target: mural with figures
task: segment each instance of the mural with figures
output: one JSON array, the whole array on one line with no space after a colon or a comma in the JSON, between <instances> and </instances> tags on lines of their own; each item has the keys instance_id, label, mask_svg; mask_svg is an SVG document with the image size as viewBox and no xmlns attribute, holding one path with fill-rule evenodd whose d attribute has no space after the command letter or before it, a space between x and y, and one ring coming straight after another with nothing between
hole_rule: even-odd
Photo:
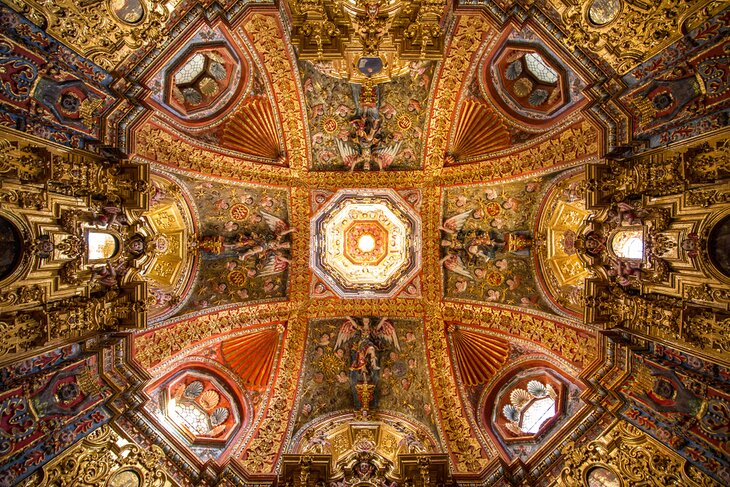
<instances>
[{"instance_id":1,"label":"mural with figures","mask_svg":"<svg viewBox=\"0 0 730 487\"><path fill-rule=\"evenodd\" d=\"M315 66L308 62L301 62L300 69L309 119L312 142L312 167L316 170L362 170L415 169L420 167L423 144L423 132L428 109L428 99L435 62L410 62L400 75L387 82L369 86L351 83L339 78L324 65Z\"/></svg>"},{"instance_id":2,"label":"mural with figures","mask_svg":"<svg viewBox=\"0 0 730 487\"><path fill-rule=\"evenodd\" d=\"M414 418L435 431L434 416L428 376L423 337L423 324L421 320L383 317L346 317L342 318L311 320L309 325L302 382L300 388L296 430L317 417L338 411L361 410L369 393L368 409L399 413Z\"/></svg>"},{"instance_id":3,"label":"mural with figures","mask_svg":"<svg viewBox=\"0 0 730 487\"><path fill-rule=\"evenodd\" d=\"M292 230L289 226L289 191L282 188L247 185L238 185L180 177L195 199L200 219L198 242L200 260L198 273L184 311L196 310L236 303L248 303L281 299L287 295Z\"/></svg>"},{"instance_id":4,"label":"mural with figures","mask_svg":"<svg viewBox=\"0 0 730 487\"><path fill-rule=\"evenodd\" d=\"M546 306L537 290L531 262L533 236L530 230L535 209L545 184L540 178L523 182L495 185L479 185L445 188L442 198L441 239L440 243L445 299L483 301L546 310Z\"/></svg>"}]
</instances>

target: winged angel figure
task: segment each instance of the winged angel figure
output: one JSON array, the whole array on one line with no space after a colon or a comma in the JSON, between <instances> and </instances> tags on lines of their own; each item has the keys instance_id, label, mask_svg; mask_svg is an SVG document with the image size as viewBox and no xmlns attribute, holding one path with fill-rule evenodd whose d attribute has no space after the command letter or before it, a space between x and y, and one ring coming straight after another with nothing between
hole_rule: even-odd
<instances>
[{"instance_id":1,"label":"winged angel figure","mask_svg":"<svg viewBox=\"0 0 730 487\"><path fill-rule=\"evenodd\" d=\"M471 209L446 218L439 229L444 232L445 236L441 241L441 246L445 254L440 263L448 270L474 281L474 277L469 269L469 265L478 262L494 261L497 257L497 253L507 250L514 253L522 252L528 244L528 238L524 236L520 239L523 232L513 232L513 235L502 235L494 229L485 230L478 228L465 229L465 225L470 219L481 220L478 210ZM506 245L509 241L511 246Z\"/></svg>"},{"instance_id":2,"label":"winged angel figure","mask_svg":"<svg viewBox=\"0 0 730 487\"><path fill-rule=\"evenodd\" d=\"M400 140L387 145L382 144L382 135L380 129L380 119L364 116L356 119L349 123L352 127L352 133L350 140L346 141L336 138L335 143L345 165L353 172L356 166L362 164L363 170L369 171L372 163L377 165L380 172L392 164L399 152L402 144Z\"/></svg>"},{"instance_id":3,"label":"winged angel figure","mask_svg":"<svg viewBox=\"0 0 730 487\"><path fill-rule=\"evenodd\" d=\"M352 317L348 317L340 327L335 346L335 350L342 349L349 354L349 374L351 386L355 400L356 407L360 407L355 387L358 383L367 383L376 385L375 394L371 403L374 408L377 404L378 391L377 386L380 380L380 361L388 350L393 349L400 351L400 346L395 328L390 320L386 317L381 318L376 324L371 318L363 317L358 321Z\"/></svg>"},{"instance_id":4,"label":"winged angel figure","mask_svg":"<svg viewBox=\"0 0 730 487\"><path fill-rule=\"evenodd\" d=\"M205 236L200 246L210 260L234 257L241 261L254 263L255 275L259 277L271 276L285 272L290 262L288 257L291 244L287 237L293 230L284 219L260 210L259 215L270 232L262 233L252 231L231 237L221 235Z\"/></svg>"}]
</instances>

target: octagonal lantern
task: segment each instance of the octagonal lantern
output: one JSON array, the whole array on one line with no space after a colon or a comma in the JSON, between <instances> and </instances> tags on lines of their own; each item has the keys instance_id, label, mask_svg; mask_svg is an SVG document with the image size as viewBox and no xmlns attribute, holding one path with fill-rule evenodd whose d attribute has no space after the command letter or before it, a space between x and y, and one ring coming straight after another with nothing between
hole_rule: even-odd
<instances>
[{"instance_id":1,"label":"octagonal lantern","mask_svg":"<svg viewBox=\"0 0 730 487\"><path fill-rule=\"evenodd\" d=\"M312 252L310 262L314 273L332 288L335 293L344 298L380 298L394 296L418 273L421 263L421 239L420 218L413 208L394 191L387 189L350 189L338 191L315 215L311 224Z\"/></svg>"}]
</instances>

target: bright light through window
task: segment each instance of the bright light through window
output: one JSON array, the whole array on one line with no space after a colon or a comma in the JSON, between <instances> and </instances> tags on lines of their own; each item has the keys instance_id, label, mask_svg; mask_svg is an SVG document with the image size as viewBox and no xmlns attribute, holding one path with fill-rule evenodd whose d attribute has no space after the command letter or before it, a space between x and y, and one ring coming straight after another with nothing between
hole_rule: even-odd
<instances>
[{"instance_id":1,"label":"bright light through window","mask_svg":"<svg viewBox=\"0 0 730 487\"><path fill-rule=\"evenodd\" d=\"M641 259L643 256L643 242L641 238L636 237L632 237L627 243L626 247L626 251L628 258L637 259Z\"/></svg>"},{"instance_id":2,"label":"bright light through window","mask_svg":"<svg viewBox=\"0 0 730 487\"><path fill-rule=\"evenodd\" d=\"M534 434L538 432L543 423L551 418L555 415L555 401L549 397L545 397L547 398L539 399L532 403L523 413L521 428L526 433Z\"/></svg>"},{"instance_id":3,"label":"bright light through window","mask_svg":"<svg viewBox=\"0 0 730 487\"><path fill-rule=\"evenodd\" d=\"M208 419L208 415L204 413L201 409L194 404L189 402L182 404L177 403L174 407L174 411L176 418L188 428L192 432L197 435L206 435L210 430Z\"/></svg>"},{"instance_id":4,"label":"bright light through window","mask_svg":"<svg viewBox=\"0 0 730 487\"><path fill-rule=\"evenodd\" d=\"M557 72L547 65L541 56L536 53L529 53L525 55L525 61L528 68L536 78L543 82L551 84L557 82L558 78Z\"/></svg>"},{"instance_id":5,"label":"bright light through window","mask_svg":"<svg viewBox=\"0 0 730 487\"><path fill-rule=\"evenodd\" d=\"M89 260L106 260L112 257L116 253L117 247L117 242L115 237L109 233L101 232L88 232L87 243Z\"/></svg>"},{"instance_id":6,"label":"bright light through window","mask_svg":"<svg viewBox=\"0 0 730 487\"><path fill-rule=\"evenodd\" d=\"M627 259L634 259L639 260L643 258L643 233L641 229L633 229L629 230L621 230L614 235L612 242L612 248L617 257Z\"/></svg>"}]
</instances>

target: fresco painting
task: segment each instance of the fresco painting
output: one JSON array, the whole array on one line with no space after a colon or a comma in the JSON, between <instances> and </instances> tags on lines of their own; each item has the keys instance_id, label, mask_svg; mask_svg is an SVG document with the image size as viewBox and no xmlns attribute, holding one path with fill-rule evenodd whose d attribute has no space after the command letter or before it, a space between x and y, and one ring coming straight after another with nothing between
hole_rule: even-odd
<instances>
[{"instance_id":1,"label":"fresco painting","mask_svg":"<svg viewBox=\"0 0 730 487\"><path fill-rule=\"evenodd\" d=\"M444 295L445 299L467 300L505 304L543 310L548 309L537 291L531 260L533 236L530 230L535 209L545 182L539 178L523 182L495 185L479 185L445 188L442 199L441 238L440 244Z\"/></svg>"},{"instance_id":2,"label":"fresco painting","mask_svg":"<svg viewBox=\"0 0 730 487\"><path fill-rule=\"evenodd\" d=\"M194 195L200 218L200 230L198 240L200 255L199 271L188 304L189 309L196 310L236 303L248 303L284 299L287 295L292 230L289 226L289 194L287 189L259 186L226 184L215 182L182 178L190 191Z\"/></svg>"},{"instance_id":3,"label":"fresco painting","mask_svg":"<svg viewBox=\"0 0 730 487\"><path fill-rule=\"evenodd\" d=\"M362 170L415 169L420 167L423 147L423 133L428 110L428 99L435 62L411 62L399 76L394 76L391 81L378 84L355 84L339 78L332 72L328 73L327 65L314 65L303 60L300 67L310 125L312 153L312 168L316 170Z\"/></svg>"},{"instance_id":4,"label":"fresco painting","mask_svg":"<svg viewBox=\"0 0 730 487\"><path fill-rule=\"evenodd\" d=\"M392 412L414 418L435 431L434 415L429 383L423 336L423 325L422 320L367 316L312 320L309 325L304 368L300 388L296 430L315 418L338 411L343 412L364 409L366 396L362 394L363 386L368 385L372 386L367 408L371 411L383 411Z\"/></svg>"}]
</instances>

